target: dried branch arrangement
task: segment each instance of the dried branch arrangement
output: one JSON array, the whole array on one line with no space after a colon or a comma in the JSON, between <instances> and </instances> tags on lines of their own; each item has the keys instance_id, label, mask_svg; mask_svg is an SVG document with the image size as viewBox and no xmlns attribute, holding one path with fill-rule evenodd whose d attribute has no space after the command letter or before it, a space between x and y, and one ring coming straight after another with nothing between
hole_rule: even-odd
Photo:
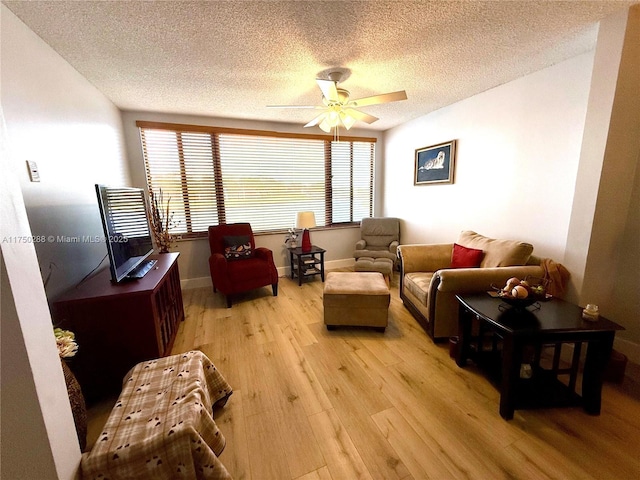
<instances>
[{"instance_id":1,"label":"dried branch arrangement","mask_svg":"<svg viewBox=\"0 0 640 480\"><path fill-rule=\"evenodd\" d=\"M175 236L169 231L178 224L173 219L175 213L170 211L171 196L165 202L164 199L162 189L159 189L157 194L150 190L151 224L152 232L160 253L168 253L171 247L175 246Z\"/></svg>"}]
</instances>

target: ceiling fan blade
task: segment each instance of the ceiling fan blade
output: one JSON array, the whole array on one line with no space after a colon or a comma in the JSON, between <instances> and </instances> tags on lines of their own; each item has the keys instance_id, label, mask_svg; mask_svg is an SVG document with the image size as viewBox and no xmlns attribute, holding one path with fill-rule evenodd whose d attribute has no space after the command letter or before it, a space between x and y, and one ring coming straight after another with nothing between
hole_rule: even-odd
<instances>
[{"instance_id":1,"label":"ceiling fan blade","mask_svg":"<svg viewBox=\"0 0 640 480\"><path fill-rule=\"evenodd\" d=\"M383 94L357 99L350 101L348 105L354 107L360 107L377 104L395 102L395 101L406 100L407 98L406 92L404 91L400 91Z\"/></svg>"},{"instance_id":2,"label":"ceiling fan blade","mask_svg":"<svg viewBox=\"0 0 640 480\"><path fill-rule=\"evenodd\" d=\"M379 119L374 116L359 111L352 108L348 108L344 110L345 114L349 115L358 120L369 124L373 123Z\"/></svg>"},{"instance_id":3,"label":"ceiling fan blade","mask_svg":"<svg viewBox=\"0 0 640 480\"><path fill-rule=\"evenodd\" d=\"M321 122L323 121L327 114L328 113L324 112L323 113L319 115L305 125L303 126L306 127L312 127L317 125Z\"/></svg>"},{"instance_id":4,"label":"ceiling fan blade","mask_svg":"<svg viewBox=\"0 0 640 480\"><path fill-rule=\"evenodd\" d=\"M327 100L331 102L335 102L339 101L338 91L336 87L336 82L329 80L316 79L316 81L324 96Z\"/></svg>"}]
</instances>

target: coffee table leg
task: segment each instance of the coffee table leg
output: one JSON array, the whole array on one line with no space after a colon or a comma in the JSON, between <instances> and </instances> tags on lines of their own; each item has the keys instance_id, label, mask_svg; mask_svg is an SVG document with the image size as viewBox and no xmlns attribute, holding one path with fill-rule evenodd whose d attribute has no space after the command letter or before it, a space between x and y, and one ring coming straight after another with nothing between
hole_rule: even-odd
<instances>
[{"instance_id":1,"label":"coffee table leg","mask_svg":"<svg viewBox=\"0 0 640 480\"><path fill-rule=\"evenodd\" d=\"M599 415L601 410L601 397L603 377L604 371L609 360L613 345L615 332L606 332L598 338L588 342L587 350L583 375L582 395L585 411L590 414L595 415Z\"/></svg>"},{"instance_id":2,"label":"coffee table leg","mask_svg":"<svg viewBox=\"0 0 640 480\"><path fill-rule=\"evenodd\" d=\"M515 407L516 392L522 358L522 344L511 335L505 335L503 341L502 364L502 376L500 392L500 414L504 419L509 420L513 418Z\"/></svg>"},{"instance_id":3,"label":"coffee table leg","mask_svg":"<svg viewBox=\"0 0 640 480\"><path fill-rule=\"evenodd\" d=\"M295 278L294 265L294 256L293 252L290 251L290 261L291 275L291 279L293 279Z\"/></svg>"},{"instance_id":4,"label":"coffee table leg","mask_svg":"<svg viewBox=\"0 0 640 480\"><path fill-rule=\"evenodd\" d=\"M463 367L466 366L466 362L469 355L469 347L471 332L471 315L461 304L459 307L458 334L459 337L458 342L458 348L456 358L456 362L459 367Z\"/></svg>"}]
</instances>

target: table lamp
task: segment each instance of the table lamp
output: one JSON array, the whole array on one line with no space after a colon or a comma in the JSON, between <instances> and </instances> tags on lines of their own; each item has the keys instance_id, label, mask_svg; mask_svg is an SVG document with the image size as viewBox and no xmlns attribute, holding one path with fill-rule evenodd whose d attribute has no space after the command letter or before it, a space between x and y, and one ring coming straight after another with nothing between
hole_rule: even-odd
<instances>
[{"instance_id":1,"label":"table lamp","mask_svg":"<svg viewBox=\"0 0 640 480\"><path fill-rule=\"evenodd\" d=\"M303 229L303 232L301 248L303 252L307 252L311 251L312 246L310 238L309 228L313 228L316 226L315 217L314 213L310 211L305 211L299 212L297 214L296 228Z\"/></svg>"}]
</instances>

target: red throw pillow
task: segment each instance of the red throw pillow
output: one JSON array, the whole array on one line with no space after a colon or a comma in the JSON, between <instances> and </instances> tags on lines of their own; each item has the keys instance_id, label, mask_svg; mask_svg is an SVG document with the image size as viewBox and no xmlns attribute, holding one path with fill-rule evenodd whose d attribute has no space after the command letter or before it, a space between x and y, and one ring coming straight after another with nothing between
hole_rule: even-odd
<instances>
[{"instance_id":1,"label":"red throw pillow","mask_svg":"<svg viewBox=\"0 0 640 480\"><path fill-rule=\"evenodd\" d=\"M483 256L483 251L479 249L468 248L454 243L451 262L451 268L470 268L479 267Z\"/></svg>"}]
</instances>

